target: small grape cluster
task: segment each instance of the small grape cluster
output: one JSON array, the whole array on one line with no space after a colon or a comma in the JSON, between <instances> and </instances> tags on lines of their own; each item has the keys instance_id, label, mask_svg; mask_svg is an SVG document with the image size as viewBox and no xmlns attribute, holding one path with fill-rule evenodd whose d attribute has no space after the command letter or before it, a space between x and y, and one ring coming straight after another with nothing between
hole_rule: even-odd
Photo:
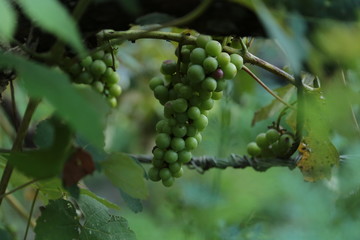
<instances>
[{"instance_id":1,"label":"small grape cluster","mask_svg":"<svg viewBox=\"0 0 360 240\"><path fill-rule=\"evenodd\" d=\"M119 76L115 70L119 67L119 61L115 57L112 48L108 50L103 50L97 51L90 56L84 58L77 62L70 59L66 59L64 66L65 71L68 72L75 83L92 85L94 89L105 96L112 107L117 106L117 97L121 94L122 90L118 83L120 79Z\"/></svg>"},{"instance_id":2,"label":"small grape cluster","mask_svg":"<svg viewBox=\"0 0 360 240\"><path fill-rule=\"evenodd\" d=\"M254 142L250 142L247 146L247 150L249 154L253 157L257 157L268 158L272 157L283 158L287 155L294 142L294 138L292 134L288 133L285 131L274 128L270 128L266 133L262 133L258 134Z\"/></svg>"},{"instance_id":3,"label":"small grape cluster","mask_svg":"<svg viewBox=\"0 0 360 240\"><path fill-rule=\"evenodd\" d=\"M208 124L208 112L213 108L215 100L219 100L222 96L227 79L232 79L243 66L243 60L241 56L237 54L230 55L222 50L222 46L219 42L214 40L209 36L199 35L196 40L196 46L192 45L184 45L176 49L176 54L178 58L177 62L170 60L164 61L161 67L161 71L164 77L155 77L150 80L149 84L155 96L164 107L164 113L165 119L159 121L156 126L157 135L155 141L156 145L153 150L152 168L148 172L149 178L154 181L162 181L164 186L169 187L174 183L174 179L182 176L183 172L182 165L191 161L192 156L192 152L198 145L202 139L201 133Z\"/></svg>"}]
</instances>

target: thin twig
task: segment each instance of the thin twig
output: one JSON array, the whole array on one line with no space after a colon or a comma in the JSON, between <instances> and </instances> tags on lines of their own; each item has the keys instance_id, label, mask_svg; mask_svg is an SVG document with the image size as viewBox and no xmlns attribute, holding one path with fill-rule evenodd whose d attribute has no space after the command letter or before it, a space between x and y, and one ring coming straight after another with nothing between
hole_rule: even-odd
<instances>
[{"instance_id":1,"label":"thin twig","mask_svg":"<svg viewBox=\"0 0 360 240\"><path fill-rule=\"evenodd\" d=\"M295 108L286 102L274 92L265 84L249 69L245 66L244 65L242 69L246 72L255 80L270 94L279 101L285 105L289 108L293 109L294 110Z\"/></svg>"},{"instance_id":2,"label":"thin twig","mask_svg":"<svg viewBox=\"0 0 360 240\"><path fill-rule=\"evenodd\" d=\"M25 233L24 238L24 240L28 239L27 238L29 227L31 224L32 216L35 204L39 191L39 189L37 189L36 188L35 193L32 203L29 214L29 218L28 219Z\"/></svg>"},{"instance_id":3,"label":"thin twig","mask_svg":"<svg viewBox=\"0 0 360 240\"><path fill-rule=\"evenodd\" d=\"M1 199L17 191L30 185L40 180L38 179L34 179L21 185L1 195L0 194L0 199Z\"/></svg>"}]
</instances>

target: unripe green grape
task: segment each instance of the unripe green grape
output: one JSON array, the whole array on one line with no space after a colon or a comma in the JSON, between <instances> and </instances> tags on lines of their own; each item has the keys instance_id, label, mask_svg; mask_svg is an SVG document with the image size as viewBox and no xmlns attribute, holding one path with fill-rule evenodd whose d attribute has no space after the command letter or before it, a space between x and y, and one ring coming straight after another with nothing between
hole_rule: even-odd
<instances>
[{"instance_id":1,"label":"unripe green grape","mask_svg":"<svg viewBox=\"0 0 360 240\"><path fill-rule=\"evenodd\" d=\"M168 179L162 179L162 184L166 187L170 187L174 184L174 180L175 181L173 177L169 177Z\"/></svg>"},{"instance_id":2,"label":"unripe green grape","mask_svg":"<svg viewBox=\"0 0 360 240\"><path fill-rule=\"evenodd\" d=\"M196 43L198 47L205 48L206 44L210 41L212 40L211 36L205 35L199 35L196 39Z\"/></svg>"},{"instance_id":3,"label":"unripe green grape","mask_svg":"<svg viewBox=\"0 0 360 240\"><path fill-rule=\"evenodd\" d=\"M120 77L118 73L113 71L111 68L107 68L107 69L103 76L105 82L110 85L112 84L116 84L120 81ZM112 70L109 70L110 69Z\"/></svg>"},{"instance_id":4,"label":"unripe green grape","mask_svg":"<svg viewBox=\"0 0 360 240\"><path fill-rule=\"evenodd\" d=\"M201 113L199 108L195 106L190 107L187 111L187 114L189 118L194 120L200 117Z\"/></svg>"},{"instance_id":5,"label":"unripe green grape","mask_svg":"<svg viewBox=\"0 0 360 240\"><path fill-rule=\"evenodd\" d=\"M187 130L186 126L181 124L177 124L176 126L172 127L172 132L175 137L179 137L180 138L185 136L187 131Z\"/></svg>"},{"instance_id":6,"label":"unripe green grape","mask_svg":"<svg viewBox=\"0 0 360 240\"><path fill-rule=\"evenodd\" d=\"M154 167L151 167L148 172L148 175L149 179L156 182L156 181L160 181L161 179L159 173L159 169Z\"/></svg>"},{"instance_id":7,"label":"unripe green grape","mask_svg":"<svg viewBox=\"0 0 360 240\"><path fill-rule=\"evenodd\" d=\"M185 140L185 146L186 150L190 151L195 149L196 147L197 149L198 143L195 137L187 137Z\"/></svg>"},{"instance_id":8,"label":"unripe green grape","mask_svg":"<svg viewBox=\"0 0 360 240\"><path fill-rule=\"evenodd\" d=\"M161 159L155 158L155 156L152 160L152 165L155 167L160 169L164 167L165 166L166 166L165 162Z\"/></svg>"},{"instance_id":9,"label":"unripe green grape","mask_svg":"<svg viewBox=\"0 0 360 240\"><path fill-rule=\"evenodd\" d=\"M294 142L294 140L292 136L288 134L284 133L286 134L281 135L279 139L279 144L282 149L286 149L287 150L291 147Z\"/></svg>"},{"instance_id":10,"label":"unripe green grape","mask_svg":"<svg viewBox=\"0 0 360 240\"><path fill-rule=\"evenodd\" d=\"M216 100L220 100L222 98L223 94L223 92L221 91L217 92L213 92L212 95L212 99Z\"/></svg>"},{"instance_id":11,"label":"unripe green grape","mask_svg":"<svg viewBox=\"0 0 360 240\"><path fill-rule=\"evenodd\" d=\"M243 65L243 58L238 54L232 54L230 55L231 63L233 63L235 65L238 71L241 69L242 69Z\"/></svg>"},{"instance_id":12,"label":"unripe green grape","mask_svg":"<svg viewBox=\"0 0 360 240\"><path fill-rule=\"evenodd\" d=\"M190 105L195 106L199 106L202 101L201 100L199 96L193 96L189 99Z\"/></svg>"},{"instance_id":13,"label":"unripe green grape","mask_svg":"<svg viewBox=\"0 0 360 240\"><path fill-rule=\"evenodd\" d=\"M229 62L230 64L230 56L229 54L225 52L221 52L217 57L217 60L220 67L222 68L228 64Z\"/></svg>"},{"instance_id":14,"label":"unripe green grape","mask_svg":"<svg viewBox=\"0 0 360 240\"><path fill-rule=\"evenodd\" d=\"M199 144L202 140L202 136L200 132L198 132L195 136L196 139Z\"/></svg>"},{"instance_id":15,"label":"unripe green grape","mask_svg":"<svg viewBox=\"0 0 360 240\"><path fill-rule=\"evenodd\" d=\"M159 133L156 137L155 142L158 147L162 149L165 149L169 147L170 145L171 139L169 135L165 133Z\"/></svg>"},{"instance_id":16,"label":"unripe green grape","mask_svg":"<svg viewBox=\"0 0 360 240\"><path fill-rule=\"evenodd\" d=\"M149 87L154 91L155 88L160 85L164 85L164 80L160 77L153 77L149 82Z\"/></svg>"},{"instance_id":17,"label":"unripe green grape","mask_svg":"<svg viewBox=\"0 0 360 240\"><path fill-rule=\"evenodd\" d=\"M114 59L112 53L106 53L102 59L107 66L109 67L113 67L115 64L115 56Z\"/></svg>"},{"instance_id":18,"label":"unripe green grape","mask_svg":"<svg viewBox=\"0 0 360 240\"><path fill-rule=\"evenodd\" d=\"M178 91L182 88L181 87L185 86L183 83L179 82L175 84L173 88L178 94L180 92Z\"/></svg>"},{"instance_id":19,"label":"unripe green grape","mask_svg":"<svg viewBox=\"0 0 360 240\"><path fill-rule=\"evenodd\" d=\"M188 86L185 85L180 88L179 89L178 96L182 98L187 99L192 98L190 97L194 94L193 93L192 89Z\"/></svg>"},{"instance_id":20,"label":"unripe green grape","mask_svg":"<svg viewBox=\"0 0 360 240\"><path fill-rule=\"evenodd\" d=\"M255 143L257 142L250 142L247 146L247 151L251 156L256 157L260 155L261 154L261 150L259 146Z\"/></svg>"},{"instance_id":21,"label":"unripe green grape","mask_svg":"<svg viewBox=\"0 0 360 240\"><path fill-rule=\"evenodd\" d=\"M180 171L181 167L181 164L177 162L175 162L170 164L169 165L169 169L172 174L177 172Z\"/></svg>"},{"instance_id":22,"label":"unripe green grape","mask_svg":"<svg viewBox=\"0 0 360 240\"><path fill-rule=\"evenodd\" d=\"M176 152L178 152L184 149L185 147L185 142L182 138L178 137L176 137L171 140L171 145L170 145L172 149Z\"/></svg>"},{"instance_id":23,"label":"unripe green grape","mask_svg":"<svg viewBox=\"0 0 360 240\"><path fill-rule=\"evenodd\" d=\"M155 98L157 98L162 104L166 102L168 98L169 93L167 88L165 86L161 85L157 86L154 90L154 94Z\"/></svg>"},{"instance_id":24,"label":"unripe green grape","mask_svg":"<svg viewBox=\"0 0 360 240\"><path fill-rule=\"evenodd\" d=\"M92 85L95 90L100 93L102 93L104 90L104 85L103 83L99 81L94 81Z\"/></svg>"},{"instance_id":25,"label":"unripe green grape","mask_svg":"<svg viewBox=\"0 0 360 240\"><path fill-rule=\"evenodd\" d=\"M255 140L256 144L261 148L263 149L268 148L269 144L270 144L267 139L266 136L266 134L265 133L261 133L259 134L258 134Z\"/></svg>"},{"instance_id":26,"label":"unripe green grape","mask_svg":"<svg viewBox=\"0 0 360 240\"><path fill-rule=\"evenodd\" d=\"M187 63L181 62L180 67L180 73L185 74L187 71L188 67L189 67Z\"/></svg>"},{"instance_id":27,"label":"unripe green grape","mask_svg":"<svg viewBox=\"0 0 360 240\"><path fill-rule=\"evenodd\" d=\"M210 57L210 56L206 58L205 58L202 64L203 67L206 73L210 73L215 71L218 67L218 62L214 57Z\"/></svg>"},{"instance_id":28,"label":"unripe green grape","mask_svg":"<svg viewBox=\"0 0 360 240\"><path fill-rule=\"evenodd\" d=\"M185 164L191 161L192 155L193 154L189 151L185 150L181 151L178 154L178 161L183 164Z\"/></svg>"},{"instance_id":29,"label":"unripe green grape","mask_svg":"<svg viewBox=\"0 0 360 240\"><path fill-rule=\"evenodd\" d=\"M169 94L169 98L167 99L172 100L176 100L177 98L177 94L175 90L174 89L170 89L168 92Z\"/></svg>"},{"instance_id":30,"label":"unripe green grape","mask_svg":"<svg viewBox=\"0 0 360 240\"><path fill-rule=\"evenodd\" d=\"M187 116L186 112L182 113L179 113L175 114L175 118L177 122L181 124L185 124L188 120L188 116Z\"/></svg>"},{"instance_id":31,"label":"unripe green grape","mask_svg":"<svg viewBox=\"0 0 360 240\"><path fill-rule=\"evenodd\" d=\"M99 60L103 58L105 56L105 52L102 50L100 50L92 54L92 58L95 60Z\"/></svg>"},{"instance_id":32,"label":"unripe green grape","mask_svg":"<svg viewBox=\"0 0 360 240\"><path fill-rule=\"evenodd\" d=\"M159 133L165 133L170 134L171 132L171 126L169 124L169 120L165 119L163 119L159 121L156 125L156 131Z\"/></svg>"},{"instance_id":33,"label":"unripe green grape","mask_svg":"<svg viewBox=\"0 0 360 240\"><path fill-rule=\"evenodd\" d=\"M93 61L92 57L90 56L85 57L84 59L82 59L80 63L82 67L88 68L91 64Z\"/></svg>"},{"instance_id":34,"label":"unripe green grape","mask_svg":"<svg viewBox=\"0 0 360 240\"><path fill-rule=\"evenodd\" d=\"M223 91L226 87L226 80L224 79L220 79L222 80L218 80L217 83L217 88L214 90L217 92Z\"/></svg>"},{"instance_id":35,"label":"unripe green grape","mask_svg":"<svg viewBox=\"0 0 360 240\"><path fill-rule=\"evenodd\" d=\"M81 73L82 71L82 66L78 63L74 63L76 64L72 64L69 68L68 71L73 75L75 76Z\"/></svg>"},{"instance_id":36,"label":"unripe green grape","mask_svg":"<svg viewBox=\"0 0 360 240\"><path fill-rule=\"evenodd\" d=\"M202 48L196 48L191 52L190 57L190 61L194 64L202 65L204 60L205 60L206 56L206 53L204 49Z\"/></svg>"},{"instance_id":37,"label":"unripe green grape","mask_svg":"<svg viewBox=\"0 0 360 240\"><path fill-rule=\"evenodd\" d=\"M197 127L193 125L189 125L188 127L187 125L187 131L186 135L189 137L194 137L198 132L198 131Z\"/></svg>"},{"instance_id":38,"label":"unripe green grape","mask_svg":"<svg viewBox=\"0 0 360 240\"><path fill-rule=\"evenodd\" d=\"M219 55L222 51L222 47L220 43L217 41L213 40L206 42L205 50L208 55L215 57Z\"/></svg>"},{"instance_id":39,"label":"unripe green grape","mask_svg":"<svg viewBox=\"0 0 360 240\"><path fill-rule=\"evenodd\" d=\"M183 47L181 50L181 61L184 63L189 63L190 61L190 57L191 51L188 49Z\"/></svg>"},{"instance_id":40,"label":"unripe green grape","mask_svg":"<svg viewBox=\"0 0 360 240\"><path fill-rule=\"evenodd\" d=\"M164 150L163 150L159 148L155 148L153 151L153 154L154 158L158 159L162 159L164 156L164 152L165 154Z\"/></svg>"},{"instance_id":41,"label":"unripe green grape","mask_svg":"<svg viewBox=\"0 0 360 240\"><path fill-rule=\"evenodd\" d=\"M171 60L167 60L163 62L161 66L161 69L160 69L163 74L169 75L173 75L176 71L177 65L175 61Z\"/></svg>"},{"instance_id":42,"label":"unripe green grape","mask_svg":"<svg viewBox=\"0 0 360 240\"><path fill-rule=\"evenodd\" d=\"M208 117L208 116L210 112L209 110L203 110L202 108L201 112L204 116Z\"/></svg>"},{"instance_id":43,"label":"unripe green grape","mask_svg":"<svg viewBox=\"0 0 360 240\"><path fill-rule=\"evenodd\" d=\"M164 154L164 155L163 159L167 162L169 163L173 163L177 161L178 159L178 154L173 150L167 150Z\"/></svg>"},{"instance_id":44,"label":"unripe green grape","mask_svg":"<svg viewBox=\"0 0 360 240\"><path fill-rule=\"evenodd\" d=\"M203 110L211 110L213 108L214 104L214 100L210 98L204 101L200 104L200 109Z\"/></svg>"},{"instance_id":45,"label":"unripe green grape","mask_svg":"<svg viewBox=\"0 0 360 240\"><path fill-rule=\"evenodd\" d=\"M109 96L108 101L111 107L113 107L113 108L117 106L117 101L116 97L110 97Z\"/></svg>"},{"instance_id":46,"label":"unripe green grape","mask_svg":"<svg viewBox=\"0 0 360 240\"><path fill-rule=\"evenodd\" d=\"M237 70L236 66L232 63L231 62L229 63L223 67L222 68L222 69L224 73L224 78L227 79L232 79L236 76L237 72Z\"/></svg>"},{"instance_id":47,"label":"unripe green grape","mask_svg":"<svg viewBox=\"0 0 360 240\"><path fill-rule=\"evenodd\" d=\"M200 90L199 93L199 99L201 100L200 105L205 101L211 99L212 94L213 93L205 90Z\"/></svg>"},{"instance_id":48,"label":"unripe green grape","mask_svg":"<svg viewBox=\"0 0 360 240\"><path fill-rule=\"evenodd\" d=\"M194 121L193 123L196 128L200 131L204 129L205 129L208 124L208 118L203 114L201 114L199 118L195 120Z\"/></svg>"},{"instance_id":49,"label":"unripe green grape","mask_svg":"<svg viewBox=\"0 0 360 240\"><path fill-rule=\"evenodd\" d=\"M203 67L199 65L194 65L190 66L187 72L187 76L190 80L192 82L198 82L202 81L205 77L205 73Z\"/></svg>"},{"instance_id":50,"label":"unripe green grape","mask_svg":"<svg viewBox=\"0 0 360 240\"><path fill-rule=\"evenodd\" d=\"M173 117L174 111L171 106L171 104L172 103L168 102L164 104L164 117L169 119Z\"/></svg>"},{"instance_id":51,"label":"unripe green grape","mask_svg":"<svg viewBox=\"0 0 360 240\"><path fill-rule=\"evenodd\" d=\"M89 72L85 71L86 72L81 72L76 79L76 82L86 84L91 84L93 81L94 80L92 76Z\"/></svg>"},{"instance_id":52,"label":"unripe green grape","mask_svg":"<svg viewBox=\"0 0 360 240\"><path fill-rule=\"evenodd\" d=\"M163 168L159 171L159 175L162 180L164 180L168 179L172 177L171 174L170 170L167 168Z\"/></svg>"},{"instance_id":53,"label":"unripe green grape","mask_svg":"<svg viewBox=\"0 0 360 240\"><path fill-rule=\"evenodd\" d=\"M117 84L114 84L110 86L109 89L109 94L116 97L120 96L122 91L121 86Z\"/></svg>"},{"instance_id":54,"label":"unripe green grape","mask_svg":"<svg viewBox=\"0 0 360 240\"><path fill-rule=\"evenodd\" d=\"M178 99L171 101L171 106L174 111L178 113L182 113L186 111L188 107L188 104L186 100L182 98L178 98Z\"/></svg>"},{"instance_id":55,"label":"unripe green grape","mask_svg":"<svg viewBox=\"0 0 360 240\"><path fill-rule=\"evenodd\" d=\"M202 86L201 84L202 89L206 90L207 91L211 91L209 92L215 91L215 90L217 87L217 82L214 78L210 77L206 77L204 81L202 81Z\"/></svg>"},{"instance_id":56,"label":"unripe green grape","mask_svg":"<svg viewBox=\"0 0 360 240\"><path fill-rule=\"evenodd\" d=\"M183 172L184 172L182 167L180 167L179 171L175 172L172 172L172 176L176 178L180 178L183 174Z\"/></svg>"},{"instance_id":57,"label":"unripe green grape","mask_svg":"<svg viewBox=\"0 0 360 240\"><path fill-rule=\"evenodd\" d=\"M274 142L270 145L270 149L273 154L273 155L278 156L282 155L283 151L284 153L284 148L279 144L279 140L278 140Z\"/></svg>"},{"instance_id":58,"label":"unripe green grape","mask_svg":"<svg viewBox=\"0 0 360 240\"><path fill-rule=\"evenodd\" d=\"M106 64L101 60L95 60L95 62L94 60L90 66L90 72L96 77L98 77L105 73L105 72L107 68Z\"/></svg>"},{"instance_id":59,"label":"unripe green grape","mask_svg":"<svg viewBox=\"0 0 360 240\"><path fill-rule=\"evenodd\" d=\"M280 138L280 133L275 129L272 128L270 129L266 132L266 137L268 142L271 143L275 142L276 141Z\"/></svg>"}]
</instances>

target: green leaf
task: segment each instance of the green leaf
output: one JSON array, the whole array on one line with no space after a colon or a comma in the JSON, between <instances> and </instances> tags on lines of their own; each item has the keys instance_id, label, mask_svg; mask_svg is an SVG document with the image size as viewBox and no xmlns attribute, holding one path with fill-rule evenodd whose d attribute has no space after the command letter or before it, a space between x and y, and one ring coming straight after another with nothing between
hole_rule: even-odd
<instances>
[{"instance_id":1,"label":"green leaf","mask_svg":"<svg viewBox=\"0 0 360 240\"><path fill-rule=\"evenodd\" d=\"M97 200L89 196L85 195L81 195L80 199L78 203L84 215L85 221L82 227L80 235L80 240L115 240L119 239L130 240L137 239L134 233L130 228L129 230L128 224L125 218L118 216L109 214L107 208Z\"/></svg>"},{"instance_id":2,"label":"green leaf","mask_svg":"<svg viewBox=\"0 0 360 240\"><path fill-rule=\"evenodd\" d=\"M80 53L84 53L85 49L82 43L80 34L76 24L66 9L56 0L17 0L17 1L28 17L36 24L40 27L49 32L53 34L63 41L67 43Z\"/></svg>"},{"instance_id":3,"label":"green leaf","mask_svg":"<svg viewBox=\"0 0 360 240\"><path fill-rule=\"evenodd\" d=\"M6 230L2 228L0 228L0 239L3 240L9 240L13 239L10 233Z\"/></svg>"},{"instance_id":4,"label":"green leaf","mask_svg":"<svg viewBox=\"0 0 360 240\"><path fill-rule=\"evenodd\" d=\"M252 121L252 125L260 121L265 120L279 113L285 106L285 105L276 99L274 99L271 103L263 107L257 111L255 113ZM281 97L284 101L288 102L291 98L295 92L296 88L291 84L289 84L274 90L280 98Z\"/></svg>"},{"instance_id":5,"label":"green leaf","mask_svg":"<svg viewBox=\"0 0 360 240\"><path fill-rule=\"evenodd\" d=\"M143 206L140 199L137 199L132 197L125 192L120 189L119 189L122 198L130 209L134 212L137 213L142 212L143 208Z\"/></svg>"},{"instance_id":6,"label":"green leaf","mask_svg":"<svg viewBox=\"0 0 360 240\"><path fill-rule=\"evenodd\" d=\"M34 137L34 142L38 148L46 148L52 146L55 136L55 130L53 126L49 120L48 119L40 122L36 127L36 131Z\"/></svg>"},{"instance_id":7,"label":"green leaf","mask_svg":"<svg viewBox=\"0 0 360 240\"><path fill-rule=\"evenodd\" d=\"M123 153L112 153L107 160L103 161L101 165L105 175L109 178L112 184L120 188L129 195L134 198L143 199L147 198L148 194L148 190L144 178L144 170L131 158L127 155Z\"/></svg>"},{"instance_id":8,"label":"green leaf","mask_svg":"<svg viewBox=\"0 0 360 240\"><path fill-rule=\"evenodd\" d=\"M53 200L61 198L66 192L63 187L62 184L61 179L56 177L48 180L44 180L36 182L36 187L39 189L40 197L45 203L48 203L49 200Z\"/></svg>"},{"instance_id":9,"label":"green leaf","mask_svg":"<svg viewBox=\"0 0 360 240\"><path fill-rule=\"evenodd\" d=\"M35 240L50 240L79 239L79 231L81 227L76 212L76 210L72 203L63 199L59 199L55 201L51 200L49 204L41 211L41 216L37 220L36 226L34 230L36 234Z\"/></svg>"},{"instance_id":10,"label":"green leaf","mask_svg":"<svg viewBox=\"0 0 360 240\"><path fill-rule=\"evenodd\" d=\"M86 189L81 189L80 192L81 194L86 195L93 198L98 201L105 206L109 208L115 209L116 210L120 210L120 207L117 205L103 198L98 196L94 193Z\"/></svg>"},{"instance_id":11,"label":"green leaf","mask_svg":"<svg viewBox=\"0 0 360 240\"><path fill-rule=\"evenodd\" d=\"M82 136L97 147L102 148L104 144L103 130L105 125L105 114L109 108L105 101L100 95L88 88L84 88L78 89L73 87L67 75L57 70L49 68L43 65L30 61L18 56L2 53L0 50L0 66L4 66L16 69L22 83L30 96L40 98L46 98L56 109L58 114L70 124Z\"/></svg>"},{"instance_id":12,"label":"green leaf","mask_svg":"<svg viewBox=\"0 0 360 240\"><path fill-rule=\"evenodd\" d=\"M9 2L8 0L0 0L0 40L5 40L9 41L12 37L15 31L16 25L16 14L13 8Z\"/></svg>"}]
</instances>

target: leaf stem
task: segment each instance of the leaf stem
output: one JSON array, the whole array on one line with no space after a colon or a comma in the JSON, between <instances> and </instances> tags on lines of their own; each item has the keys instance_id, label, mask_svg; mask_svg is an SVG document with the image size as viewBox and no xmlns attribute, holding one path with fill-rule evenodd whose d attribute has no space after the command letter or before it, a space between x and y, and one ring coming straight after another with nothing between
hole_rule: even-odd
<instances>
[{"instance_id":1,"label":"leaf stem","mask_svg":"<svg viewBox=\"0 0 360 240\"><path fill-rule=\"evenodd\" d=\"M28 104L22 121L20 125L15 139L13 144L12 151L12 152L21 151L22 147L23 141L26 135L31 119L37 107L40 102L40 100L30 99ZM8 161L3 172L2 177L0 183L0 195L3 195L5 192L7 187L13 170L13 167ZM2 202L2 198L0 198L0 206Z\"/></svg>"}]
</instances>

